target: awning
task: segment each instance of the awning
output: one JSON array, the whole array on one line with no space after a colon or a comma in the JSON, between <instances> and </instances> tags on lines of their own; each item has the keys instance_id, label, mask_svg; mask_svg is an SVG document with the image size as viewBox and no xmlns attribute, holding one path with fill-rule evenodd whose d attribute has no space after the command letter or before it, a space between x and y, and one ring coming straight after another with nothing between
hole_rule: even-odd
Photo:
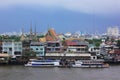
<instances>
[{"instance_id":1,"label":"awning","mask_svg":"<svg viewBox=\"0 0 120 80\"><path fill-rule=\"evenodd\" d=\"M10 55L4 53L0 53L0 57L10 57Z\"/></svg>"}]
</instances>

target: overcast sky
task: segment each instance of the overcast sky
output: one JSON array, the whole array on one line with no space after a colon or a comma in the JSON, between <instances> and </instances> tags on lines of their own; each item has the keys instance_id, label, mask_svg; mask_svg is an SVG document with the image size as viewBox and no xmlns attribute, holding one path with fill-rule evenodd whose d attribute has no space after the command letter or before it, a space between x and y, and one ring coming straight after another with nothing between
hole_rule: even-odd
<instances>
[{"instance_id":1,"label":"overcast sky","mask_svg":"<svg viewBox=\"0 0 120 80\"><path fill-rule=\"evenodd\" d=\"M24 28L26 32L27 30L28 32L31 22L34 29L35 24L38 32L43 32L49 28L49 27L56 28L54 29L58 32L74 32L78 31L90 33L100 32L98 33L106 32L107 27L109 27L120 26L120 0L0 0L0 29L1 27L0 32L1 33L5 32L20 31L21 28Z\"/></svg>"}]
</instances>

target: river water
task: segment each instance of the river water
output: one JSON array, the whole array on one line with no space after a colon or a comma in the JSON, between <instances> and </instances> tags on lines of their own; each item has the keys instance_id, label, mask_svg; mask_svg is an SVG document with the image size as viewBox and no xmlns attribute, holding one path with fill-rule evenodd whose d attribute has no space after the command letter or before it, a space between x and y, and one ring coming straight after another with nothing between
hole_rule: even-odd
<instances>
[{"instance_id":1,"label":"river water","mask_svg":"<svg viewBox=\"0 0 120 80\"><path fill-rule=\"evenodd\" d=\"M111 66L108 68L56 68L58 67L52 68L43 68L35 67L37 68L29 67L19 66L21 65L17 66L0 66L0 80L120 80L120 65L117 65Z\"/></svg>"}]
</instances>

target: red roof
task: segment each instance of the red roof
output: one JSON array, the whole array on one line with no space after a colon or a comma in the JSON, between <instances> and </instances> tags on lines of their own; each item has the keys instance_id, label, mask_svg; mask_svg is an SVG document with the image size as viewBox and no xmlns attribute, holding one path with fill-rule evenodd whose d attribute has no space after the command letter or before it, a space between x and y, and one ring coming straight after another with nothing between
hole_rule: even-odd
<instances>
[{"instance_id":1,"label":"red roof","mask_svg":"<svg viewBox=\"0 0 120 80\"><path fill-rule=\"evenodd\" d=\"M115 55L116 54L120 54L120 50L114 50Z\"/></svg>"}]
</instances>

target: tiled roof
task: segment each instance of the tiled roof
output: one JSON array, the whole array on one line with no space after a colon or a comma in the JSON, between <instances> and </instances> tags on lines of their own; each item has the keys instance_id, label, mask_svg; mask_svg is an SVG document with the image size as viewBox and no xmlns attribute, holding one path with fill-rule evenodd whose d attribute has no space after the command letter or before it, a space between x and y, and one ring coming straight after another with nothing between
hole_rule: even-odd
<instances>
[{"instance_id":1,"label":"tiled roof","mask_svg":"<svg viewBox=\"0 0 120 80\"><path fill-rule=\"evenodd\" d=\"M54 41L58 40L58 37L54 29L49 29L48 32L45 37L46 37L46 41Z\"/></svg>"},{"instance_id":2,"label":"tiled roof","mask_svg":"<svg viewBox=\"0 0 120 80\"><path fill-rule=\"evenodd\" d=\"M112 50L108 53L113 54L120 54L120 50L119 49L117 50Z\"/></svg>"},{"instance_id":3,"label":"tiled roof","mask_svg":"<svg viewBox=\"0 0 120 80\"><path fill-rule=\"evenodd\" d=\"M42 42L46 42L46 38L45 37L43 38L39 38L39 41Z\"/></svg>"},{"instance_id":4,"label":"tiled roof","mask_svg":"<svg viewBox=\"0 0 120 80\"><path fill-rule=\"evenodd\" d=\"M40 38L39 40L40 42L53 41L58 41L59 38L56 33L54 29L49 29L47 33L44 38Z\"/></svg>"},{"instance_id":5,"label":"tiled roof","mask_svg":"<svg viewBox=\"0 0 120 80\"><path fill-rule=\"evenodd\" d=\"M116 54L120 54L120 50L114 50L115 55Z\"/></svg>"},{"instance_id":6,"label":"tiled roof","mask_svg":"<svg viewBox=\"0 0 120 80\"><path fill-rule=\"evenodd\" d=\"M31 45L44 45L44 43L40 42L31 42Z\"/></svg>"},{"instance_id":7,"label":"tiled roof","mask_svg":"<svg viewBox=\"0 0 120 80\"><path fill-rule=\"evenodd\" d=\"M52 36L47 35L46 37L46 41L54 41L54 38L50 37Z\"/></svg>"}]
</instances>

